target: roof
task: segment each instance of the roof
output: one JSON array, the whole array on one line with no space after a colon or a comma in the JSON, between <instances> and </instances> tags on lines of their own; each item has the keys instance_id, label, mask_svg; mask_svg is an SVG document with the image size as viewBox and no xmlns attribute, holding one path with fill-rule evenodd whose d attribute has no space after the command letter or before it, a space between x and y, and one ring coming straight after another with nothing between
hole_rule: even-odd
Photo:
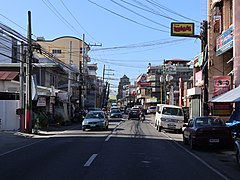
<instances>
[{"instance_id":1,"label":"roof","mask_svg":"<svg viewBox=\"0 0 240 180\"><path fill-rule=\"evenodd\" d=\"M240 102L240 86L238 86L238 87L231 90L225 93L214 98L209 101L210 102L214 103L219 102Z\"/></svg>"},{"instance_id":2,"label":"roof","mask_svg":"<svg viewBox=\"0 0 240 180\"><path fill-rule=\"evenodd\" d=\"M0 80L13 80L17 75L18 77L19 72L9 72L11 71L7 72L1 71L0 74Z\"/></svg>"}]
</instances>

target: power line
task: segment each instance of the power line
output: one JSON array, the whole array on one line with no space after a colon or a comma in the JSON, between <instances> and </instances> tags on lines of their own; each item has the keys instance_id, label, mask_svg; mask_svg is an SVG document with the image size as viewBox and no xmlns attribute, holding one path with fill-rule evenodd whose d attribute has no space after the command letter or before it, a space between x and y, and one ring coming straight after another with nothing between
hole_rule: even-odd
<instances>
[{"instance_id":1,"label":"power line","mask_svg":"<svg viewBox=\"0 0 240 180\"><path fill-rule=\"evenodd\" d=\"M65 4L62 0L60 0L63 5L65 8L73 18L76 22L86 33L87 34L89 35L87 36L89 36L94 40L98 42L100 41L98 41L92 36L91 35L91 34L87 32L87 30L81 25L77 19Z\"/></svg>"},{"instance_id":2,"label":"power line","mask_svg":"<svg viewBox=\"0 0 240 180\"><path fill-rule=\"evenodd\" d=\"M80 36L80 33L66 20L61 14L53 5L50 1L49 3L49 0L45 0L50 4L50 6L43 0L41 1L57 16L66 26L70 27L70 29L74 31L74 32Z\"/></svg>"},{"instance_id":3,"label":"power line","mask_svg":"<svg viewBox=\"0 0 240 180\"><path fill-rule=\"evenodd\" d=\"M119 0L125 3L134 7L142 10L153 14L156 15L163 17L167 19L177 21L177 20L168 16L163 15L157 12L150 8L152 10L148 10L144 8L142 8L138 6L123 0ZM137 2L141 4L143 4L137 1L135 2Z\"/></svg>"},{"instance_id":4,"label":"power line","mask_svg":"<svg viewBox=\"0 0 240 180\"><path fill-rule=\"evenodd\" d=\"M177 42L179 42L188 41L189 39L190 38L177 39L169 40L169 38L165 41L161 40L157 41L148 42L136 44L133 44L122 46L109 47L103 48L93 49L90 51L98 51L113 50L126 49L143 48L155 46L170 44Z\"/></svg>"},{"instance_id":5,"label":"power line","mask_svg":"<svg viewBox=\"0 0 240 180\"><path fill-rule=\"evenodd\" d=\"M199 23L202 23L198 21L191 18L185 16L170 9L164 6L158 2L157 2L153 0L144 0L151 4L157 7L165 10L171 13L179 16L186 19Z\"/></svg>"},{"instance_id":6,"label":"power line","mask_svg":"<svg viewBox=\"0 0 240 180\"><path fill-rule=\"evenodd\" d=\"M90 0L88 0L89 2L107 11L115 15L127 20L139 25L143 26L150 29L162 32L169 33L169 31L162 30L157 28L151 27L147 25L143 24L129 18L119 14L100 5Z\"/></svg>"},{"instance_id":7,"label":"power line","mask_svg":"<svg viewBox=\"0 0 240 180\"><path fill-rule=\"evenodd\" d=\"M124 6L119 3L115 2L117 1L112 0L111 1L125 9L126 9L131 12L149 21L156 24L168 29L170 29L170 27L164 25L155 21L153 21L153 20L146 17L128 8Z\"/></svg>"}]
</instances>

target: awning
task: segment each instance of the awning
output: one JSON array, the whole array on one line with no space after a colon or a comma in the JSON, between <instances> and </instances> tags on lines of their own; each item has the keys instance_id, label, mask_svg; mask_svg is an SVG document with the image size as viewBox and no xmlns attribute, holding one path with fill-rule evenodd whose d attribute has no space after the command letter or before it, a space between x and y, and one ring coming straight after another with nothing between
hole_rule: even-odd
<instances>
[{"instance_id":1,"label":"awning","mask_svg":"<svg viewBox=\"0 0 240 180\"><path fill-rule=\"evenodd\" d=\"M238 86L238 87L231 90L225 93L214 98L209 101L210 102L214 103L217 102L240 102L240 86Z\"/></svg>"},{"instance_id":2,"label":"awning","mask_svg":"<svg viewBox=\"0 0 240 180\"><path fill-rule=\"evenodd\" d=\"M13 80L17 75L18 77L19 72L2 72L4 71L0 72L0 80Z\"/></svg>"}]
</instances>

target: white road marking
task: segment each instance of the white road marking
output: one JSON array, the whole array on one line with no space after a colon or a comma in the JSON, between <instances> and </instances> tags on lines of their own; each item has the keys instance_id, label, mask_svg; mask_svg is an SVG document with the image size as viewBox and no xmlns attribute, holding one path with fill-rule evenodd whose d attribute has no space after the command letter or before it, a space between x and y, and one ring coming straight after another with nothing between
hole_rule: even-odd
<instances>
[{"instance_id":1,"label":"white road marking","mask_svg":"<svg viewBox=\"0 0 240 180\"><path fill-rule=\"evenodd\" d=\"M93 154L84 165L84 167L89 167L94 160L97 156L99 154Z\"/></svg>"},{"instance_id":2,"label":"white road marking","mask_svg":"<svg viewBox=\"0 0 240 180\"><path fill-rule=\"evenodd\" d=\"M47 139L44 139L40 140L36 142L34 142L30 144L28 144L24 146L18 147L20 148L13 149L4 153L0 154L0 157L11 153L22 149L33 145L46 140Z\"/></svg>"},{"instance_id":3,"label":"white road marking","mask_svg":"<svg viewBox=\"0 0 240 180\"><path fill-rule=\"evenodd\" d=\"M201 158L190 151L182 146L178 143L172 138L166 134L165 133L161 133L163 134L169 139L171 140L179 147L192 156L198 160L203 164L213 171L214 172L220 176L224 179L226 180L230 180L229 178L224 175L215 168L202 159Z\"/></svg>"},{"instance_id":4,"label":"white road marking","mask_svg":"<svg viewBox=\"0 0 240 180\"><path fill-rule=\"evenodd\" d=\"M111 137L111 135L107 136L107 138L105 140L105 142L109 141L109 140Z\"/></svg>"}]
</instances>

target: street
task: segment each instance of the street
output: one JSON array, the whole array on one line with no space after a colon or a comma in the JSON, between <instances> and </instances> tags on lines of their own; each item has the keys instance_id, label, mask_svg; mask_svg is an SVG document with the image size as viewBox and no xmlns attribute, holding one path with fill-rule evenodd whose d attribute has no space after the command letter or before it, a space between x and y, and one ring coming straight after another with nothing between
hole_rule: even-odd
<instances>
[{"instance_id":1,"label":"street","mask_svg":"<svg viewBox=\"0 0 240 180\"><path fill-rule=\"evenodd\" d=\"M116 180L131 179L194 179L199 180L206 179L239 179L240 175L240 168L235 164L234 157L232 150L220 150L209 148L197 150L192 150L187 146L182 144L182 134L177 134L173 132L159 132L154 128L152 115L148 115L143 123L136 120L118 119L110 120L109 130L105 131L87 131L83 132L80 124L68 130L56 132L50 132L47 134L34 136L30 138L16 136L14 140L8 138L8 143L4 144L4 148L0 144L0 159L1 179L7 180L18 179L30 180L35 179L76 179L80 180L103 179L112 179Z\"/></svg>"}]
</instances>

